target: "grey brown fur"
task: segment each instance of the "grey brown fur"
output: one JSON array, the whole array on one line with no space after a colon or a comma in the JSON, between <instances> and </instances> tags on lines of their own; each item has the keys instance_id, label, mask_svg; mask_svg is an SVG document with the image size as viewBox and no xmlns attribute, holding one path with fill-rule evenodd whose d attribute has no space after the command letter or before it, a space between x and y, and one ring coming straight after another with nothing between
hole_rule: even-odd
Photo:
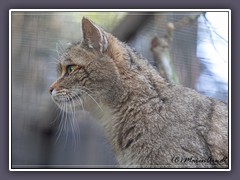
<instances>
[{"instance_id":1,"label":"grey brown fur","mask_svg":"<svg viewBox=\"0 0 240 180\"><path fill-rule=\"evenodd\" d=\"M142 57L125 44L121 42L101 28L95 25L84 17L82 21L83 35L83 42L75 44L68 48L66 52L61 56L59 66L59 77L52 85L50 89L53 99L62 109L83 109L89 111L93 116L97 117L104 128L106 135L119 163L119 167L170 168L228 168L228 109L226 104L209 98L199 94L193 90L177 85L168 84L151 65ZM202 161L211 159L221 161L215 164ZM73 71L68 71L69 65L73 65Z\"/></svg>"}]
</instances>

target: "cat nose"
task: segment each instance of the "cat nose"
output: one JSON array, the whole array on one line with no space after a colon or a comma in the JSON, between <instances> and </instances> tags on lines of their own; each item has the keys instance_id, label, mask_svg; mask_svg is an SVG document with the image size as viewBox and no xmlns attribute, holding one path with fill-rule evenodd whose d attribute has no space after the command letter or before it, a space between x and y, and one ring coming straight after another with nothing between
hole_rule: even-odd
<instances>
[{"instance_id":1,"label":"cat nose","mask_svg":"<svg viewBox=\"0 0 240 180\"><path fill-rule=\"evenodd\" d=\"M53 87L50 87L49 90L48 90L51 95L52 95L52 93L54 89Z\"/></svg>"}]
</instances>

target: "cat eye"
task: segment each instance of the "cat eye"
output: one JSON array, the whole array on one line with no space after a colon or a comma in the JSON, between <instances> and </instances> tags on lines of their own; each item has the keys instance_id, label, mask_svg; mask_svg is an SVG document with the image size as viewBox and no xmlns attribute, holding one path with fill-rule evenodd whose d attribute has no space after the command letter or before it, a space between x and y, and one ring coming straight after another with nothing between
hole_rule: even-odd
<instances>
[{"instance_id":1,"label":"cat eye","mask_svg":"<svg viewBox=\"0 0 240 180\"><path fill-rule=\"evenodd\" d=\"M67 68L67 74L71 74L76 68L76 65L68 65Z\"/></svg>"}]
</instances>

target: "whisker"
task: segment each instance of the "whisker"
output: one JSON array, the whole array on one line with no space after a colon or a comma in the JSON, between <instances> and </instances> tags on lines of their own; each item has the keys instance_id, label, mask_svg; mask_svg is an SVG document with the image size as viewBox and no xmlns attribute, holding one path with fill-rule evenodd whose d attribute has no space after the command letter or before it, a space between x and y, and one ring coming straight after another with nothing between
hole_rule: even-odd
<instances>
[{"instance_id":1,"label":"whisker","mask_svg":"<svg viewBox=\"0 0 240 180\"><path fill-rule=\"evenodd\" d=\"M61 114L61 109L58 107L56 107L57 115L52 122L50 122L51 125L55 123L59 118Z\"/></svg>"},{"instance_id":2,"label":"whisker","mask_svg":"<svg viewBox=\"0 0 240 180\"><path fill-rule=\"evenodd\" d=\"M74 89L77 90L82 91L82 92L87 94L96 104L103 113L103 110L96 100L88 93L85 91L81 89Z\"/></svg>"},{"instance_id":3,"label":"whisker","mask_svg":"<svg viewBox=\"0 0 240 180\"><path fill-rule=\"evenodd\" d=\"M57 47L57 43L55 49L51 49L48 51L51 51L52 55L51 53L50 58L54 59L59 61L60 54ZM58 57L58 58L54 56L56 55L57 53ZM54 55L53 54L54 52Z\"/></svg>"},{"instance_id":4,"label":"whisker","mask_svg":"<svg viewBox=\"0 0 240 180\"><path fill-rule=\"evenodd\" d=\"M103 110L96 100L89 94L85 91L83 90L78 89L81 91L87 94L96 104L99 108L99 110L100 108L103 113Z\"/></svg>"},{"instance_id":5,"label":"whisker","mask_svg":"<svg viewBox=\"0 0 240 180\"><path fill-rule=\"evenodd\" d=\"M74 104L73 103L75 102L71 101L70 100L69 106L70 104L70 110L72 114L72 119L71 121L70 119L70 123L69 121L72 131L74 144L74 148L76 148L76 144L75 133L73 126L73 125L72 121L73 119L74 121L75 116L75 112L73 110ZM71 98L71 96L69 95L66 96L69 98Z\"/></svg>"},{"instance_id":6,"label":"whisker","mask_svg":"<svg viewBox=\"0 0 240 180\"><path fill-rule=\"evenodd\" d=\"M79 101L82 107L82 109L85 113L85 110L82 99L81 98L77 93L71 92L69 93L75 96L76 96L78 103Z\"/></svg>"},{"instance_id":7,"label":"whisker","mask_svg":"<svg viewBox=\"0 0 240 180\"><path fill-rule=\"evenodd\" d=\"M56 143L57 143L60 138L61 135L64 130L66 133L66 119L65 119L67 116L66 112L66 108L67 108L65 103L61 103L63 104L59 104L59 108L61 108L62 115L60 120L59 127L57 132L57 136L55 144ZM65 140L65 144L64 146L66 145L66 141Z\"/></svg>"},{"instance_id":8,"label":"whisker","mask_svg":"<svg viewBox=\"0 0 240 180\"><path fill-rule=\"evenodd\" d=\"M62 106L60 108L61 112L60 110L61 118L62 119L60 119L58 128L57 133L56 131L57 137L55 143L55 145L58 141L60 137L63 130L63 123L64 111L62 110L64 107L64 103L63 105L59 105Z\"/></svg>"},{"instance_id":9,"label":"whisker","mask_svg":"<svg viewBox=\"0 0 240 180\"><path fill-rule=\"evenodd\" d=\"M58 58L54 56L50 56L51 61L56 63L57 64L61 62L60 58Z\"/></svg>"},{"instance_id":10,"label":"whisker","mask_svg":"<svg viewBox=\"0 0 240 180\"><path fill-rule=\"evenodd\" d=\"M66 133L66 137L64 147L66 146L68 139L69 131L68 130L69 116L68 111L69 113L68 107L66 102L65 101L66 112L65 110L66 114L65 112L66 116L66 119L64 123L64 129ZM69 100L71 99L67 96L64 96Z\"/></svg>"},{"instance_id":11,"label":"whisker","mask_svg":"<svg viewBox=\"0 0 240 180\"><path fill-rule=\"evenodd\" d=\"M74 138L76 134L76 140L75 138L76 142L75 144L77 147L77 142L79 142L80 138L79 134L80 130L78 126L78 124L76 118L76 112L75 114L76 111L74 101L72 101L73 107L73 113L74 111L72 125L73 126L74 136ZM77 95L78 99L78 102L79 100L81 104L83 108L84 111L84 109L81 98Z\"/></svg>"},{"instance_id":12,"label":"whisker","mask_svg":"<svg viewBox=\"0 0 240 180\"><path fill-rule=\"evenodd\" d=\"M60 56L58 48L58 43L56 43L56 51L59 58L60 58Z\"/></svg>"},{"instance_id":13,"label":"whisker","mask_svg":"<svg viewBox=\"0 0 240 180\"><path fill-rule=\"evenodd\" d=\"M76 130L74 127L74 122L76 121L75 110L75 106L74 102L72 102L73 106L73 117L72 118L71 125L73 132L74 146L76 150L77 145L77 141Z\"/></svg>"},{"instance_id":14,"label":"whisker","mask_svg":"<svg viewBox=\"0 0 240 180\"><path fill-rule=\"evenodd\" d=\"M59 47L61 48L62 54L64 52L66 48L62 42L63 41L59 40L59 44L60 46Z\"/></svg>"}]
</instances>

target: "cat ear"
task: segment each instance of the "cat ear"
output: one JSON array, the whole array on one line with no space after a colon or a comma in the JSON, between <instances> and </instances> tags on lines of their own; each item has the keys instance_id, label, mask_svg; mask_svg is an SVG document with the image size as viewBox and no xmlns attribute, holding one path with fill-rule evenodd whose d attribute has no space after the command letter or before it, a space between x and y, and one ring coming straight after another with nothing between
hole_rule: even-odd
<instances>
[{"instance_id":1,"label":"cat ear","mask_svg":"<svg viewBox=\"0 0 240 180\"><path fill-rule=\"evenodd\" d=\"M82 22L83 41L84 45L86 45L90 48L94 49L102 53L107 50L108 45L108 41L106 35L103 30L99 27L95 25L89 20L87 18L83 17Z\"/></svg>"}]
</instances>

